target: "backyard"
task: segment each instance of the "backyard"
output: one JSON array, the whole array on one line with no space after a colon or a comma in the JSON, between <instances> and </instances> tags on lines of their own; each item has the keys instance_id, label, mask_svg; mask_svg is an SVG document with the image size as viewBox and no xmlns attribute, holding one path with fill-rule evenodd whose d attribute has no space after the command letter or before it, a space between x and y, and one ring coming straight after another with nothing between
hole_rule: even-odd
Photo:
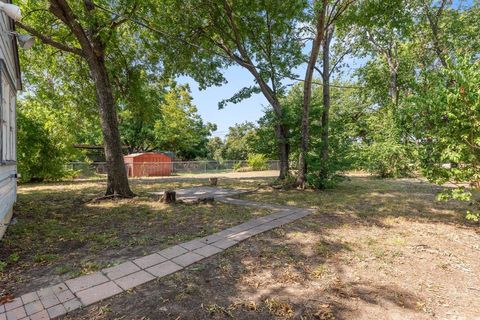
<instances>
[{"instance_id":1,"label":"backyard","mask_svg":"<svg viewBox=\"0 0 480 320\"><path fill-rule=\"evenodd\" d=\"M244 0L76 0L0 0L0 24L5 37L0 46L0 320L106 319L165 320L204 319L393 320L480 320L480 1L424 0L270 0L266 1Z\"/></svg>"},{"instance_id":2,"label":"backyard","mask_svg":"<svg viewBox=\"0 0 480 320\"><path fill-rule=\"evenodd\" d=\"M258 177L254 174L236 174L220 178L219 187L258 190L238 198L267 203L312 208L314 213L297 221L253 237L221 253L206 259L169 276L138 286L114 297L68 314L67 319L377 319L474 319L479 316L480 281L476 271L480 269L479 251L480 235L477 224L465 220L465 204L461 202L437 202L434 197L440 188L419 179L378 179L362 174L352 174L336 188L328 191L275 190L268 186L273 177ZM256 217L268 215L270 210L216 202L208 205L180 204L169 206L158 202L158 197L151 192L195 186L208 185L208 178L198 177L133 179L132 188L139 196L135 199L91 201L102 194L104 181L80 181L21 185L19 191L15 224L10 227L4 239L0 259L2 263L1 282L2 294L10 294L15 297L59 281L85 274L198 237L205 236Z\"/></svg>"}]
</instances>

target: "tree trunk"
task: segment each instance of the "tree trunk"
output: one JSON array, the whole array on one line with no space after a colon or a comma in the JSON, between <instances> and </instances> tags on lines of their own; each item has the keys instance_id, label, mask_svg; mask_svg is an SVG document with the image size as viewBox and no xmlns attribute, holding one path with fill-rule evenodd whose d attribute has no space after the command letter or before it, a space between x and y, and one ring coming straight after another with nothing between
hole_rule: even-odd
<instances>
[{"instance_id":1,"label":"tree trunk","mask_svg":"<svg viewBox=\"0 0 480 320\"><path fill-rule=\"evenodd\" d=\"M218 182L218 178L209 178L210 186L217 186Z\"/></svg>"},{"instance_id":2,"label":"tree trunk","mask_svg":"<svg viewBox=\"0 0 480 320\"><path fill-rule=\"evenodd\" d=\"M398 105L399 100L398 87L398 69L399 63L398 56L396 48L396 43L392 46L395 46L392 53L392 49L385 52L385 55L387 62L390 75L389 84L389 94L392 102L396 109Z\"/></svg>"},{"instance_id":3,"label":"tree trunk","mask_svg":"<svg viewBox=\"0 0 480 320\"><path fill-rule=\"evenodd\" d=\"M289 144L288 139L287 128L282 124L280 123L276 125L275 131L278 144L278 153L280 164L280 171L278 179L283 181L289 174Z\"/></svg>"},{"instance_id":4,"label":"tree trunk","mask_svg":"<svg viewBox=\"0 0 480 320\"><path fill-rule=\"evenodd\" d=\"M75 36L81 48L71 47L63 43L55 41L30 27L20 24L20 26L40 38L41 41L62 51L75 54L85 59L89 67L90 73L95 85L101 123L108 174L108 179L106 195L117 195L123 197L132 197L134 195L129 186L123 156L118 126L118 122L114 97L113 98L112 88L105 63L105 42L101 39L100 34L101 27L95 22L87 32L77 19L67 0L49 0L49 11L70 29L71 33ZM91 11L95 9L89 2L85 2L85 12L88 16Z\"/></svg>"},{"instance_id":5,"label":"tree trunk","mask_svg":"<svg viewBox=\"0 0 480 320\"><path fill-rule=\"evenodd\" d=\"M171 190L166 190L160 199L160 202L168 204L171 204L176 203L176 192Z\"/></svg>"},{"instance_id":6,"label":"tree trunk","mask_svg":"<svg viewBox=\"0 0 480 320\"><path fill-rule=\"evenodd\" d=\"M390 94L391 100L394 106L397 107L399 102L398 87L398 75L397 68L391 65L390 70Z\"/></svg>"},{"instance_id":7,"label":"tree trunk","mask_svg":"<svg viewBox=\"0 0 480 320\"><path fill-rule=\"evenodd\" d=\"M326 35L323 47L322 63L323 65L322 79L323 85L323 107L321 123L322 132L321 139L322 142L321 147L321 163L319 175L324 182L328 177L329 170L328 166L329 156L329 122L330 100L330 54L330 44L333 34L333 29L326 31Z\"/></svg>"},{"instance_id":8,"label":"tree trunk","mask_svg":"<svg viewBox=\"0 0 480 320\"><path fill-rule=\"evenodd\" d=\"M441 18L444 11L445 6L448 2L446 0L442 0L438 9L436 13L433 15L428 6L429 5L423 4L426 5L425 11L432 33L432 42L434 50L441 64L444 68L448 67L444 51L442 49L443 46L440 43L440 38L439 34L440 32L439 23Z\"/></svg>"},{"instance_id":9,"label":"tree trunk","mask_svg":"<svg viewBox=\"0 0 480 320\"><path fill-rule=\"evenodd\" d=\"M314 68L318 58L320 48L324 34L324 24L326 9L328 2L327 0L323 0L321 9L317 17L316 32L312 45L312 47L304 81L303 104L301 126L301 138L299 160L298 167L297 184L304 189L306 182L306 177L308 169L307 166L307 156L309 144L309 126L310 108L312 92L312 84Z\"/></svg>"},{"instance_id":10,"label":"tree trunk","mask_svg":"<svg viewBox=\"0 0 480 320\"><path fill-rule=\"evenodd\" d=\"M107 186L106 195L118 195L124 197L132 197L134 195L129 186L123 155L121 143L116 109L110 81L103 57L97 57L93 59L87 59L90 67L91 74L95 84L102 130L107 168Z\"/></svg>"},{"instance_id":11,"label":"tree trunk","mask_svg":"<svg viewBox=\"0 0 480 320\"><path fill-rule=\"evenodd\" d=\"M277 122L275 126L275 135L277 140L278 150L278 155L280 163L280 170L278 180L284 180L290 175L289 168L289 158L290 148L288 138L289 138L288 129L287 125L285 124L283 111L281 105L276 96L275 92L271 90L257 72L249 66L248 70L250 71L257 81L263 94L271 105L274 111L275 119Z\"/></svg>"}]
</instances>

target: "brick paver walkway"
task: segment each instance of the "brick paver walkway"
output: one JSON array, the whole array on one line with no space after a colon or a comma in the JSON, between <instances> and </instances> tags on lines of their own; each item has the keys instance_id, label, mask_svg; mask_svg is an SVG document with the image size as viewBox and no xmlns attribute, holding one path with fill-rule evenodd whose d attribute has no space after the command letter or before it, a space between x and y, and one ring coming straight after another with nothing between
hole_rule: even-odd
<instances>
[{"instance_id":1,"label":"brick paver walkway","mask_svg":"<svg viewBox=\"0 0 480 320\"><path fill-rule=\"evenodd\" d=\"M29 319L33 320L46 319L52 319L64 315L73 310L90 305L150 281L169 275L210 256L217 254L238 243L253 236L291 222L311 214L311 210L292 207L266 204L245 200L235 199L227 197L239 192L232 192L219 189L209 188L207 193L217 196L218 201L239 205L250 206L274 210L273 214L253 219L241 224L206 237L196 239L176 245L140 258L130 260L115 266L104 269L99 272L68 280L49 287L25 294L6 304L0 306L0 320L6 320ZM197 187L192 193L203 194Z\"/></svg>"}]
</instances>

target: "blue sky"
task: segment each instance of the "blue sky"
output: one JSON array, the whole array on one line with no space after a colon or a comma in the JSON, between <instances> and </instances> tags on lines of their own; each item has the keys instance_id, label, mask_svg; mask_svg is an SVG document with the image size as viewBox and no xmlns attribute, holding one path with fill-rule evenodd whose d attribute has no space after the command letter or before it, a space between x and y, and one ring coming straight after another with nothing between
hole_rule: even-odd
<instances>
[{"instance_id":1,"label":"blue sky","mask_svg":"<svg viewBox=\"0 0 480 320\"><path fill-rule=\"evenodd\" d=\"M228 128L236 123L240 123L246 121L256 122L263 114L264 108L268 106L268 103L262 94L257 94L248 99L236 104L229 104L222 110L218 110L218 104L221 100L229 98L245 86L250 86L254 84L254 80L248 71L238 66L233 66L224 71L224 76L229 83L219 87L210 87L205 90L200 91L197 83L192 79L188 77L181 77L176 80L180 83L189 83L194 104L196 105L203 120L217 124L218 128L214 135L215 136L223 137L228 132Z\"/></svg>"},{"instance_id":2,"label":"blue sky","mask_svg":"<svg viewBox=\"0 0 480 320\"><path fill-rule=\"evenodd\" d=\"M229 103L221 110L218 109L218 103L223 100L229 98L243 88L254 85L254 78L247 70L239 66L233 66L223 71L223 74L228 83L218 87L210 87L204 90L199 90L198 84L192 79L184 76L177 78L178 83L183 84L188 83L190 87L193 99L193 103L197 106L199 113L204 121L217 124L217 131L212 135L223 138L228 131L229 127L237 123L241 123L247 121L255 122L263 116L265 108L269 105L262 93L254 95L250 98L236 104ZM305 67L301 67L297 70L297 74L303 75ZM286 80L285 84L295 82Z\"/></svg>"},{"instance_id":3,"label":"blue sky","mask_svg":"<svg viewBox=\"0 0 480 320\"><path fill-rule=\"evenodd\" d=\"M204 121L214 123L218 126L217 131L212 135L224 138L230 126L247 121L255 122L263 116L264 110L269 105L266 99L261 93L255 95L248 99L236 104L229 103L223 110L218 110L218 102L230 97L244 87L252 86L254 83L254 78L247 70L239 66L233 66L223 71L224 76L229 83L219 87L210 87L205 90L200 91L198 85L193 79L184 76L177 78L178 83L182 84L189 83L194 104L197 106L199 113ZM365 59L357 59L347 56L346 61L350 66L350 71L355 68L364 63ZM301 79L304 75L306 66L304 65L296 69L295 72ZM292 84L296 81L290 80L284 80L283 84ZM348 73L342 75L347 78L352 74ZM319 77L318 73L314 73L314 77Z\"/></svg>"}]
</instances>

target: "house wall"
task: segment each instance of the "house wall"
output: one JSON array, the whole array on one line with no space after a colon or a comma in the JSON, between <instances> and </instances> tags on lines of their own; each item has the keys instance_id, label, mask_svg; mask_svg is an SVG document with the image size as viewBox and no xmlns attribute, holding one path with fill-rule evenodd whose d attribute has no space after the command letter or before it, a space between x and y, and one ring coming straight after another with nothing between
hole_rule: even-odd
<instances>
[{"instance_id":1,"label":"house wall","mask_svg":"<svg viewBox=\"0 0 480 320\"><path fill-rule=\"evenodd\" d=\"M16 84L17 89L19 89L19 80L17 75L19 74L18 66L17 61L17 48L15 40L12 36L5 34L5 32L10 32L14 30L13 22L6 15L6 14L0 11L0 29L1 33L0 38L0 59L4 60L5 64L12 79ZM11 3L11 1L2 1L4 2Z\"/></svg>"},{"instance_id":2,"label":"house wall","mask_svg":"<svg viewBox=\"0 0 480 320\"><path fill-rule=\"evenodd\" d=\"M16 165L0 165L0 237L1 239L11 218L13 210L13 206L16 200L16 181L15 177L16 171Z\"/></svg>"},{"instance_id":3,"label":"house wall","mask_svg":"<svg viewBox=\"0 0 480 320\"><path fill-rule=\"evenodd\" d=\"M15 39L6 33L15 30L12 21L2 12L0 12L0 117L0 238L2 238L7 226L11 219L13 211L13 206L16 201L17 193L16 195L17 182L16 175L17 171L16 160L16 134L17 130L16 125L16 99L17 91L21 89L19 74L18 57ZM10 3L12 1L2 1Z\"/></svg>"}]
</instances>

